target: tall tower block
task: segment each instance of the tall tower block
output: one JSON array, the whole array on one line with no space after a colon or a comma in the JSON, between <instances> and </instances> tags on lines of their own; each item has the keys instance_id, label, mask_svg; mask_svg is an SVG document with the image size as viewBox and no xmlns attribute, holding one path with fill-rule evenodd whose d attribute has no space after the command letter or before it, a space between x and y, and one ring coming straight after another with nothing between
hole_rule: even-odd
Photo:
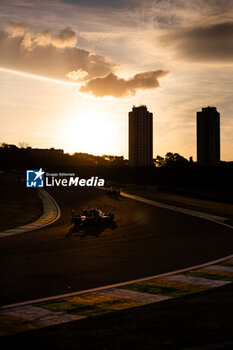
<instances>
[{"instance_id":1,"label":"tall tower block","mask_svg":"<svg viewBox=\"0 0 233 350\"><path fill-rule=\"evenodd\" d=\"M211 166L220 164L220 114L215 107L208 107L206 108L202 108L202 112L197 112L197 161L199 165Z\"/></svg>"},{"instance_id":2,"label":"tall tower block","mask_svg":"<svg viewBox=\"0 0 233 350\"><path fill-rule=\"evenodd\" d=\"M142 105L138 107L133 106L132 111L129 112L129 165L133 167L142 166L151 166L153 163L153 114L148 111L146 105Z\"/></svg>"}]
</instances>

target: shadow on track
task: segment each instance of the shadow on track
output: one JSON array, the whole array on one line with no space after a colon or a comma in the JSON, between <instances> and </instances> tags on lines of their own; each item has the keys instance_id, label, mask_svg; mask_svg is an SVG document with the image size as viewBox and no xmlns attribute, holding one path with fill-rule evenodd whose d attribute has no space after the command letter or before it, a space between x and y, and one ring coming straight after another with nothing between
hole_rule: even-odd
<instances>
[{"instance_id":1,"label":"shadow on track","mask_svg":"<svg viewBox=\"0 0 233 350\"><path fill-rule=\"evenodd\" d=\"M93 236L97 238L101 235L100 234L104 232L105 230L111 228L109 229L113 230L117 228L117 225L115 221L111 223L102 223L98 224L98 225L75 228L73 225L65 236L65 238L76 237L84 238L88 236Z\"/></svg>"}]
</instances>

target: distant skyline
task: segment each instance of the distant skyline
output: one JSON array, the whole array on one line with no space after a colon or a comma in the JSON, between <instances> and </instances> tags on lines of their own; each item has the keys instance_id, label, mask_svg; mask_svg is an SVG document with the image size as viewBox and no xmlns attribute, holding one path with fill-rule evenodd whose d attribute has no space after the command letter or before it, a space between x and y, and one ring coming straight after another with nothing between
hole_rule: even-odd
<instances>
[{"instance_id":1,"label":"distant skyline","mask_svg":"<svg viewBox=\"0 0 233 350\"><path fill-rule=\"evenodd\" d=\"M154 117L154 156L159 155L163 156L169 151L178 153L187 158L191 155L196 161L196 112L207 106L215 106L221 115L221 160L229 161L233 160L233 95L232 91L233 69L233 0L196 0L189 2L182 0L123 0L119 1L69 0L16 0L12 2L0 0L0 78L1 82L0 111L0 142L15 144L25 142L34 147L42 148L50 147L61 148L70 153L76 152L85 152L98 155L111 154L128 156L128 113L134 105L146 105Z\"/></svg>"}]
</instances>

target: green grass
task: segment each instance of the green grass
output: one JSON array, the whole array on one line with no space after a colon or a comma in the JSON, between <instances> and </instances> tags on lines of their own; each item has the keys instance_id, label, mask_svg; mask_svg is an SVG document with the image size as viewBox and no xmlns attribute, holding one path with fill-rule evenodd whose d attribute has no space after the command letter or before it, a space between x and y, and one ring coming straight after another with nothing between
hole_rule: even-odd
<instances>
[{"instance_id":1,"label":"green grass","mask_svg":"<svg viewBox=\"0 0 233 350\"><path fill-rule=\"evenodd\" d=\"M198 277L213 280L231 281L233 281L233 275L232 275L222 272L218 274L216 273L211 273L195 271L189 271L191 272L187 272L183 274L187 276Z\"/></svg>"},{"instance_id":2,"label":"green grass","mask_svg":"<svg viewBox=\"0 0 233 350\"><path fill-rule=\"evenodd\" d=\"M139 284L134 284L123 287L120 287L129 290L146 293L163 295L167 296L178 297L183 296L189 294L193 294L193 292L192 290L188 291L189 290L184 290L176 288L159 286L154 286L144 283L137 283Z\"/></svg>"},{"instance_id":3,"label":"green grass","mask_svg":"<svg viewBox=\"0 0 233 350\"><path fill-rule=\"evenodd\" d=\"M110 350L125 349L150 349L163 350L186 349L190 347L204 346L209 344L213 344L217 345L225 342L233 342L232 326L233 322L233 305L232 301L233 291L233 284L180 298L170 299L162 302L106 314L99 316L62 324L25 333L17 334L6 337L0 338L0 344L2 348L11 350L15 348L16 343L18 348L28 349L64 349L68 350L78 349L99 350L106 349Z\"/></svg>"},{"instance_id":4,"label":"green grass","mask_svg":"<svg viewBox=\"0 0 233 350\"><path fill-rule=\"evenodd\" d=\"M54 311L66 312L70 314L76 314L81 316L85 316L89 317L90 316L94 316L110 312L110 310L104 309L99 307L95 305L91 305L78 303L73 303L69 301L63 299L58 301L35 305L39 307L49 310Z\"/></svg>"},{"instance_id":5,"label":"green grass","mask_svg":"<svg viewBox=\"0 0 233 350\"><path fill-rule=\"evenodd\" d=\"M43 205L41 199L38 197L36 189L25 188L25 182L20 181L16 181L15 177L4 176L0 176L0 194L1 192L0 201L0 231L10 229L33 222L35 220L43 214Z\"/></svg>"},{"instance_id":6,"label":"green grass","mask_svg":"<svg viewBox=\"0 0 233 350\"><path fill-rule=\"evenodd\" d=\"M84 294L73 297L42 303L34 305L48 310L65 312L78 315L85 316L94 316L123 309L139 306L147 303L143 302L139 302L132 300L124 298L120 298L106 295L96 294Z\"/></svg>"},{"instance_id":7,"label":"green grass","mask_svg":"<svg viewBox=\"0 0 233 350\"><path fill-rule=\"evenodd\" d=\"M227 260L225 261L224 261L218 264L218 265L222 266L233 267L233 260Z\"/></svg>"}]
</instances>

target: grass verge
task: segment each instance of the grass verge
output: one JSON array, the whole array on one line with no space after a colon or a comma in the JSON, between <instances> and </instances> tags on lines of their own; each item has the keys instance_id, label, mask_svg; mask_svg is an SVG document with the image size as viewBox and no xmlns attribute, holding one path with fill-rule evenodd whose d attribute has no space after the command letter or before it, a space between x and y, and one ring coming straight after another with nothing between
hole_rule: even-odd
<instances>
[{"instance_id":1,"label":"grass verge","mask_svg":"<svg viewBox=\"0 0 233 350\"><path fill-rule=\"evenodd\" d=\"M4 349L13 349L16 343L18 348L29 349L94 349L159 349L180 349L211 344L216 344L224 342L233 342L232 326L233 322L233 305L232 301L233 289L233 285L231 284L226 286L187 296L180 298L167 300L162 302L134 308L127 310L122 310L112 313L41 329L36 330L1 338L0 343Z\"/></svg>"},{"instance_id":2,"label":"grass verge","mask_svg":"<svg viewBox=\"0 0 233 350\"><path fill-rule=\"evenodd\" d=\"M227 223L233 225L233 205L231 204L221 203L214 201L207 200L189 197L176 194L167 193L158 191L157 188L152 186L147 188L147 190L138 189L136 186L130 185L126 185L122 190L126 192L163 203L193 210L199 211L210 214L224 217L228 218Z\"/></svg>"},{"instance_id":3,"label":"grass verge","mask_svg":"<svg viewBox=\"0 0 233 350\"><path fill-rule=\"evenodd\" d=\"M43 205L42 201L38 197L36 189L26 188L25 186L25 182L17 181L15 177L1 176L0 179L0 191L1 195L0 200L0 231L15 228L19 226L27 224L32 222L38 218L43 214Z\"/></svg>"}]
</instances>

